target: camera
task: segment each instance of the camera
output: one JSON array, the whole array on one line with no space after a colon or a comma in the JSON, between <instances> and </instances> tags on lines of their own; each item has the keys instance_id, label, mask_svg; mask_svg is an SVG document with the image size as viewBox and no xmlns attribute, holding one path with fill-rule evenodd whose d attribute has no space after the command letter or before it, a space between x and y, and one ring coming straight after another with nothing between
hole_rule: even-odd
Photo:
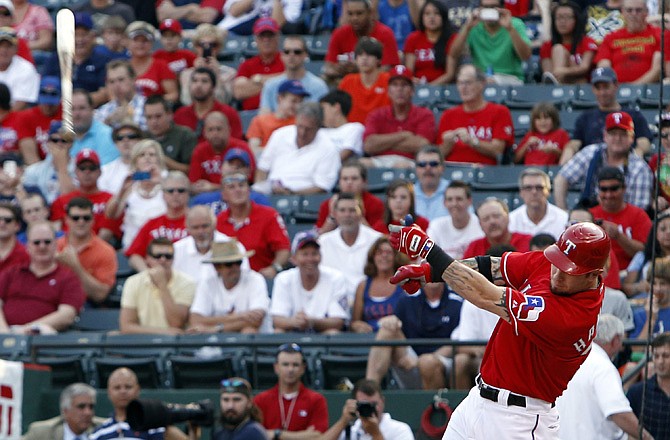
<instances>
[{"instance_id":1,"label":"camera","mask_svg":"<svg viewBox=\"0 0 670 440\"><path fill-rule=\"evenodd\" d=\"M135 181L141 181L148 180L152 177L150 172L142 171L136 171L132 176L132 180Z\"/></svg>"},{"instance_id":2,"label":"camera","mask_svg":"<svg viewBox=\"0 0 670 440\"><path fill-rule=\"evenodd\" d=\"M361 401L357 401L357 411L360 417L370 417L377 414L376 408L376 404L373 402Z\"/></svg>"},{"instance_id":3,"label":"camera","mask_svg":"<svg viewBox=\"0 0 670 440\"><path fill-rule=\"evenodd\" d=\"M137 399L130 402L127 408L127 421L132 430L141 431L145 431L186 421L190 421L202 426L209 426L213 424L214 418L214 409L211 400L204 400L187 404L165 403L158 400L148 399Z\"/></svg>"},{"instance_id":4,"label":"camera","mask_svg":"<svg viewBox=\"0 0 670 440\"><path fill-rule=\"evenodd\" d=\"M210 44L202 44L203 53L203 57L206 58L211 57L212 55L212 48Z\"/></svg>"},{"instance_id":5,"label":"camera","mask_svg":"<svg viewBox=\"0 0 670 440\"><path fill-rule=\"evenodd\" d=\"M500 18L500 14L498 10L494 8L482 8L479 14L479 18L484 21L488 21L493 22L498 21Z\"/></svg>"}]
</instances>

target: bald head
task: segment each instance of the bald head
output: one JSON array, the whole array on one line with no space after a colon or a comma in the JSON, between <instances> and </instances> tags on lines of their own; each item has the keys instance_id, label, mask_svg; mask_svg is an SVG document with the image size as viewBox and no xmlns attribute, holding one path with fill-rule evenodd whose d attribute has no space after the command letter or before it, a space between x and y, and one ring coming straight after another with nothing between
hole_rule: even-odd
<instances>
[{"instance_id":1,"label":"bald head","mask_svg":"<svg viewBox=\"0 0 670 440\"><path fill-rule=\"evenodd\" d=\"M204 120L203 133L205 138L215 150L223 150L227 146L230 133L229 123L227 118L222 112L212 112L206 116Z\"/></svg>"},{"instance_id":2,"label":"bald head","mask_svg":"<svg viewBox=\"0 0 670 440\"><path fill-rule=\"evenodd\" d=\"M125 412L125 409L131 401L137 399L140 393L140 388L136 374L128 368L122 367L113 371L108 380L107 387L107 391L108 397L117 414Z\"/></svg>"},{"instance_id":3,"label":"bald head","mask_svg":"<svg viewBox=\"0 0 670 440\"><path fill-rule=\"evenodd\" d=\"M130 369L125 367L122 367L117 369L112 372L108 379L108 389L110 385L121 380L128 381L135 384L139 386L137 377L135 373Z\"/></svg>"}]
</instances>

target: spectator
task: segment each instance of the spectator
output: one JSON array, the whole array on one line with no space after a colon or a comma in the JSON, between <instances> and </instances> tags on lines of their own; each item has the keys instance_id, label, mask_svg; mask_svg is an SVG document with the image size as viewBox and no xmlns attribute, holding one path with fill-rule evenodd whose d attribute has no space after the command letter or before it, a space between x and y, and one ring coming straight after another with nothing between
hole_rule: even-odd
<instances>
[{"instance_id":1,"label":"spectator","mask_svg":"<svg viewBox=\"0 0 670 440\"><path fill-rule=\"evenodd\" d=\"M391 70L388 82L388 93L390 105L372 110L366 118L363 149L366 155L372 157L363 159L373 167L410 168L414 166L413 158L421 148L432 143L435 137L435 119L430 109L413 105L414 88L411 72L403 65L397 65Z\"/></svg>"},{"instance_id":2,"label":"spectator","mask_svg":"<svg viewBox=\"0 0 670 440\"><path fill-rule=\"evenodd\" d=\"M560 164L564 165L575 154L586 146L603 142L603 133L605 129L605 119L610 113L624 111L632 117L634 124L634 137L635 141L634 148L640 157L650 151L652 135L645 117L638 111L628 106L624 107L617 102L617 95L619 87L616 74L610 67L599 67L592 72L591 79L592 89L599 107L583 111L576 120L572 138L566 145L560 159Z\"/></svg>"},{"instance_id":3,"label":"spectator","mask_svg":"<svg viewBox=\"0 0 670 440\"><path fill-rule=\"evenodd\" d=\"M105 86L106 65L111 59L102 48L96 47L96 35L93 29L93 20L89 14L82 12L75 14L75 48L73 60L73 88L82 89L91 94L91 99L94 104L94 108L106 102L108 98ZM60 78L60 66L57 53L53 53L45 65L43 75Z\"/></svg>"},{"instance_id":4,"label":"spectator","mask_svg":"<svg viewBox=\"0 0 670 440\"><path fill-rule=\"evenodd\" d=\"M119 325L121 333L168 334L179 334L183 332L188 320L188 312L194 296L196 284L191 278L172 268L172 262L174 255L173 244L168 238L160 237L152 240L147 249L147 264L149 268L127 279L123 287Z\"/></svg>"},{"instance_id":5,"label":"spectator","mask_svg":"<svg viewBox=\"0 0 670 440\"><path fill-rule=\"evenodd\" d=\"M466 47L469 49L474 65L480 70L485 71L491 76L489 80L497 84L522 85L524 80L524 73L522 63L531 57L531 46L526 31L526 26L522 20L512 16L511 12L503 7L502 0L480 0L479 9L475 10L459 31L451 46L450 55L456 59L460 59ZM482 9L487 12L494 8L497 12L494 17L481 17Z\"/></svg>"},{"instance_id":6,"label":"spectator","mask_svg":"<svg viewBox=\"0 0 670 440\"><path fill-rule=\"evenodd\" d=\"M593 66L595 56L598 49L597 43L590 37L586 35L586 19L585 14L577 3L568 0L557 5L551 12L551 39L544 42L540 48L540 58L544 82L559 84L569 84L582 83L587 81Z\"/></svg>"},{"instance_id":7,"label":"spectator","mask_svg":"<svg viewBox=\"0 0 670 440\"><path fill-rule=\"evenodd\" d=\"M184 173L177 171L171 171L162 181L161 187L166 209L164 214L150 219L143 225L124 254L129 258L129 264L138 272L148 269L147 251L149 242L159 237L164 237L173 243L189 235L186 227L185 218L188 202L189 181Z\"/></svg>"},{"instance_id":8,"label":"spectator","mask_svg":"<svg viewBox=\"0 0 670 440\"><path fill-rule=\"evenodd\" d=\"M440 151L436 146L428 145L421 148L416 155L415 168L417 179L415 183L415 202L417 213L425 217L429 220L442 216L447 215L448 212L444 204L444 193L450 182L446 179L442 177L444 172L444 162Z\"/></svg>"},{"instance_id":9,"label":"spectator","mask_svg":"<svg viewBox=\"0 0 670 440\"><path fill-rule=\"evenodd\" d=\"M17 55L17 36L15 31L7 26L0 28L0 46L2 49L0 52L0 81L5 84L9 89L11 97L11 109L14 111L21 110L36 102L38 97L39 87L40 82L39 75L33 65L23 58Z\"/></svg>"},{"instance_id":10,"label":"spectator","mask_svg":"<svg viewBox=\"0 0 670 440\"><path fill-rule=\"evenodd\" d=\"M323 436L323 440L344 440L348 438L378 438L400 440L413 440L414 436L411 427L405 423L393 419L390 414L384 412L385 399L382 395L379 383L361 378L355 385L352 391L351 398L346 400L342 410L342 416L336 422ZM371 415L361 414L358 410L358 406L365 403L370 404L374 409Z\"/></svg>"},{"instance_id":11,"label":"spectator","mask_svg":"<svg viewBox=\"0 0 670 440\"><path fill-rule=\"evenodd\" d=\"M440 147L447 161L478 163L489 165L496 165L498 156L503 154L512 144L514 139L513 128L510 111L505 106L485 101L484 92L486 84L486 78L483 73L472 65L466 64L461 66L457 75L457 87L463 104L447 110L441 115L438 132L438 139L441 143Z\"/></svg>"},{"instance_id":12,"label":"spectator","mask_svg":"<svg viewBox=\"0 0 670 440\"><path fill-rule=\"evenodd\" d=\"M348 93L352 98L352 106L348 116L348 121L364 123L368 115L372 110L389 105L390 101L387 92L388 88L389 74L381 68L383 45L377 40L370 37L361 37L355 47L355 62L358 73L349 73L340 82L338 88ZM352 0L356 3L361 3L365 0ZM332 42L334 37L330 37Z\"/></svg>"},{"instance_id":13,"label":"spectator","mask_svg":"<svg viewBox=\"0 0 670 440\"><path fill-rule=\"evenodd\" d=\"M105 16L96 27L103 43L96 47L103 55L110 59L129 59L129 54L124 44L125 34L125 29L128 23L120 16Z\"/></svg>"},{"instance_id":14,"label":"spectator","mask_svg":"<svg viewBox=\"0 0 670 440\"><path fill-rule=\"evenodd\" d=\"M17 116L18 112L12 111L10 106L11 96L9 88L4 83L0 82L0 157L11 155L17 155L20 151L18 141L18 134L20 122Z\"/></svg>"},{"instance_id":15,"label":"spectator","mask_svg":"<svg viewBox=\"0 0 670 440\"><path fill-rule=\"evenodd\" d=\"M260 156L271 135L276 129L294 124L296 112L299 106L305 98L310 96L303 86L300 81L287 79L282 82L277 91L277 108L271 113L266 113L255 116L252 120L247 131L247 136L251 150L258 156Z\"/></svg>"},{"instance_id":16,"label":"spectator","mask_svg":"<svg viewBox=\"0 0 670 440\"><path fill-rule=\"evenodd\" d=\"M561 156L563 150L570 139L568 132L561 127L560 119L558 111L553 104L546 102L541 102L534 105L530 115L531 123L530 129L519 143L514 148L514 162L526 165L557 165Z\"/></svg>"},{"instance_id":17,"label":"spectator","mask_svg":"<svg viewBox=\"0 0 670 440\"><path fill-rule=\"evenodd\" d=\"M481 228L484 233L484 237L472 241L468 246L464 253L463 258L469 258L481 255L485 255L492 246L501 245L510 245L520 252L527 252L529 249L529 243L532 236L524 233L512 232L509 228L509 210L506 203L499 199L493 198L489 198L479 205L477 209L477 214Z\"/></svg>"},{"instance_id":18,"label":"spectator","mask_svg":"<svg viewBox=\"0 0 670 440\"><path fill-rule=\"evenodd\" d=\"M144 114L144 108L146 97L136 92L135 85L135 73L133 68L127 60L113 60L108 63L106 67L106 81L105 85L110 98L109 102L96 109L94 113L94 118L99 121L114 128L127 119L132 119L141 129L146 129L146 122Z\"/></svg>"},{"instance_id":19,"label":"spectator","mask_svg":"<svg viewBox=\"0 0 670 440\"><path fill-rule=\"evenodd\" d=\"M664 257L662 258L657 258L655 262L655 269L652 278L652 271L648 270L646 279L648 284L652 288L646 296L643 306L638 306L634 308L633 315L635 327L629 337L645 341L648 337L650 323L651 325L651 335L655 336L665 331L665 329L670 328L670 258Z\"/></svg>"},{"instance_id":20,"label":"spectator","mask_svg":"<svg viewBox=\"0 0 670 440\"><path fill-rule=\"evenodd\" d=\"M13 205L5 202L0 202L0 274L7 270L10 266L17 265L23 266L29 264L30 258L24 247L17 239L17 234L20 229L20 222L19 209Z\"/></svg>"},{"instance_id":21,"label":"spectator","mask_svg":"<svg viewBox=\"0 0 670 440\"><path fill-rule=\"evenodd\" d=\"M363 214L363 205L361 199L350 193L340 193L334 205L333 215L338 226L337 228L320 236L319 241L322 258L321 262L322 266L329 267L341 271L348 280L348 289L353 301L353 295L358 285L364 278L363 271L369 250L373 243L382 235L370 227L362 224Z\"/></svg>"},{"instance_id":22,"label":"spectator","mask_svg":"<svg viewBox=\"0 0 670 440\"><path fill-rule=\"evenodd\" d=\"M305 372L306 364L302 349L298 344L290 343L278 347L274 370L278 377L278 383L273 387L256 395L253 401L263 413L263 425L267 431L267 437L281 439L285 432L288 436L294 436L298 438L305 438L309 435L317 436L328 429L328 411L326 399L320 394L305 387L301 380Z\"/></svg>"},{"instance_id":23,"label":"spectator","mask_svg":"<svg viewBox=\"0 0 670 440\"><path fill-rule=\"evenodd\" d=\"M226 439L235 440L264 440L268 439L266 431L261 423L263 416L259 409L252 400L252 387L245 379L239 378L232 378L221 381L221 385L220 410L221 414L220 419L223 426L212 434L213 440L222 440Z\"/></svg>"},{"instance_id":24,"label":"spectator","mask_svg":"<svg viewBox=\"0 0 670 440\"><path fill-rule=\"evenodd\" d=\"M119 16L127 23L135 22L135 14L133 8L128 5L110 0L85 0L73 6L73 11L86 13L91 15L96 29L99 28L101 23L106 17L113 16Z\"/></svg>"},{"instance_id":25,"label":"spectator","mask_svg":"<svg viewBox=\"0 0 670 440\"><path fill-rule=\"evenodd\" d=\"M101 174L98 180L98 188L102 191L110 192L113 195L118 193L121 189L124 179L130 174L131 158L131 154L134 146L144 138L144 132L131 120L120 121L114 129L112 133L112 138L119 153L118 158L101 167Z\"/></svg>"},{"instance_id":26,"label":"spectator","mask_svg":"<svg viewBox=\"0 0 670 440\"><path fill-rule=\"evenodd\" d=\"M28 40L30 50L38 50L49 51L53 49L53 41L54 23L48 11L44 6L33 4L28 0L12 0L14 8L14 14L15 22L13 26L19 38Z\"/></svg>"},{"instance_id":27,"label":"spectator","mask_svg":"<svg viewBox=\"0 0 670 440\"><path fill-rule=\"evenodd\" d=\"M670 113L662 113L660 119L658 126L661 150L660 153L654 153L651 157L648 162L654 176L657 176L657 170L660 165L661 169L659 184L659 195L656 200L657 206L654 208L658 211L662 211L666 209L670 206L670 177L668 165L670 164L670 157L667 153L670 149Z\"/></svg>"},{"instance_id":28,"label":"spectator","mask_svg":"<svg viewBox=\"0 0 670 440\"><path fill-rule=\"evenodd\" d=\"M266 282L262 275L252 270L242 270L243 261L254 254L254 251L240 252L237 240L230 240L211 244L211 256L203 260L202 264L212 264L215 270L213 274L209 273L203 278L199 278L193 302L190 310L189 331L201 333L230 332L255 333L259 332L269 308L270 301Z\"/></svg>"},{"instance_id":29,"label":"spectator","mask_svg":"<svg viewBox=\"0 0 670 440\"><path fill-rule=\"evenodd\" d=\"M57 249L54 230L48 222L33 223L28 230L28 252L30 259L28 264L11 266L0 273L0 299L2 303L2 311L0 315L0 332L12 331L18 333L30 334L34 332L49 334L66 330L74 321L86 297L78 278L70 269L58 263L56 256ZM41 292L37 296L32 292Z\"/></svg>"},{"instance_id":30,"label":"spectator","mask_svg":"<svg viewBox=\"0 0 670 440\"><path fill-rule=\"evenodd\" d=\"M291 34L304 33L303 24L299 22L301 12L303 3L302 0L282 1L274 1L258 0L250 1L232 0L224 5L223 11L224 15L223 20L219 22L217 26L224 31L229 31L234 34L247 36L252 34L253 27L258 20L265 18L271 18L277 23L277 27L287 34Z\"/></svg>"},{"instance_id":31,"label":"spectator","mask_svg":"<svg viewBox=\"0 0 670 440\"><path fill-rule=\"evenodd\" d=\"M393 31L398 49L401 50L404 46L409 34L414 30L414 26L410 14L409 0L376 0L373 2L371 1L372 10L375 11L381 23L387 26Z\"/></svg>"},{"instance_id":32,"label":"spectator","mask_svg":"<svg viewBox=\"0 0 670 440\"><path fill-rule=\"evenodd\" d=\"M359 55L355 49L364 37L379 42L381 47L377 57L377 64L388 67L400 64L398 53L398 47L392 29L374 19L370 1L366 0L345 0L348 24L338 27L331 36L325 60L324 73L328 81L336 81L357 70L362 70L359 63L354 63L354 59Z\"/></svg>"},{"instance_id":33,"label":"spectator","mask_svg":"<svg viewBox=\"0 0 670 440\"><path fill-rule=\"evenodd\" d=\"M221 166L227 151L234 148L245 150L251 158L253 155L246 142L242 141L231 136L231 129L227 116L221 112L215 111L208 114L204 120L203 129L204 141L198 144L193 152L189 169L189 178L192 184L192 191L197 194L220 189L221 173ZM255 163L252 158L251 167L253 172L255 168Z\"/></svg>"},{"instance_id":34,"label":"spectator","mask_svg":"<svg viewBox=\"0 0 670 440\"><path fill-rule=\"evenodd\" d=\"M361 219L361 223L367 226L373 225L382 218L384 211L384 204L380 199L369 192L366 187L367 181L367 169L357 159L350 159L343 163L339 176L338 187L340 193L348 193L360 198L363 206L363 216ZM338 226L335 219L334 213L335 209L334 206L339 196L335 194L328 199L322 202L319 209L319 214L316 224L320 234L331 231Z\"/></svg>"},{"instance_id":35,"label":"spectator","mask_svg":"<svg viewBox=\"0 0 670 440\"><path fill-rule=\"evenodd\" d=\"M658 81L661 73L660 30L654 26L647 24L646 20L648 13L646 2L642 0L623 0L622 14L626 25L620 29L607 34L599 46L595 61L598 67L612 67L620 81L641 84L653 83Z\"/></svg>"},{"instance_id":36,"label":"spectator","mask_svg":"<svg viewBox=\"0 0 670 440\"><path fill-rule=\"evenodd\" d=\"M78 277L90 305L99 305L105 301L115 283L118 265L114 248L96 235L93 229L94 205L89 199L82 197L73 197L67 204L67 215L65 222L68 232L66 236L59 239L57 243L58 251L56 258L58 262L70 268Z\"/></svg>"},{"instance_id":37,"label":"spectator","mask_svg":"<svg viewBox=\"0 0 670 440\"><path fill-rule=\"evenodd\" d=\"M635 328L634 316L632 307L626 295L623 291L606 286L604 294L602 307L600 315L607 314L613 315L623 322L625 334L629 335ZM622 357L624 362L630 357L630 351L626 350L622 350L619 356L616 357L618 362ZM608 260L604 268L603 278L606 280L609 275L609 271L612 263ZM618 277L618 273L614 274ZM614 365L618 365L617 361Z\"/></svg>"},{"instance_id":38,"label":"spectator","mask_svg":"<svg viewBox=\"0 0 670 440\"><path fill-rule=\"evenodd\" d=\"M153 56L157 59L165 61L172 72L178 76L183 71L188 68L193 67L193 62L196 57L195 53L191 50L179 48L182 41L182 27L178 20L172 19L167 19L160 22L159 28L161 35L161 42L162 48L155 51Z\"/></svg>"},{"instance_id":39,"label":"spectator","mask_svg":"<svg viewBox=\"0 0 670 440\"><path fill-rule=\"evenodd\" d=\"M619 374L611 359L622 349L625 336L623 322L614 316L607 314L599 317L595 339L587 358L569 383L567 388L556 402L562 423L560 434L560 439L589 438L615 438L623 436L624 432L637 439L638 434L638 420L624 395ZM641 438L652 438L645 429Z\"/></svg>"},{"instance_id":40,"label":"spectator","mask_svg":"<svg viewBox=\"0 0 670 440\"><path fill-rule=\"evenodd\" d=\"M444 204L449 215L431 219L428 230L430 235L439 246L455 258L461 258L471 242L484 236L482 229L476 216L471 214L472 200L471 188L467 183L455 180L450 183L444 192Z\"/></svg>"},{"instance_id":41,"label":"spectator","mask_svg":"<svg viewBox=\"0 0 670 440\"><path fill-rule=\"evenodd\" d=\"M419 29L409 34L404 45L405 65L413 74L414 82L427 83L431 85L439 85L454 82L457 60L451 56L449 52L455 36L451 27L447 5L435 0L427 0L421 8L420 13Z\"/></svg>"},{"instance_id":42,"label":"spectator","mask_svg":"<svg viewBox=\"0 0 670 440\"><path fill-rule=\"evenodd\" d=\"M231 237L236 237L247 249L256 252L250 260L251 269L261 273L268 279L274 278L277 273L281 272L288 261L290 244L287 232L280 214L272 208L260 205L250 200L250 189L247 175L237 172L222 176L222 196L227 205L227 209L220 213L217 219L217 230Z\"/></svg>"},{"instance_id":43,"label":"spectator","mask_svg":"<svg viewBox=\"0 0 670 440\"><path fill-rule=\"evenodd\" d=\"M258 55L245 60L239 67L236 77L233 82L233 97L242 103L242 110L256 110L260 104L260 95L264 84L284 71L284 65L278 50L280 33L279 26L275 20L269 17L265 17L255 21L253 28L254 39L258 48Z\"/></svg>"},{"instance_id":44,"label":"spectator","mask_svg":"<svg viewBox=\"0 0 670 440\"><path fill-rule=\"evenodd\" d=\"M668 438L670 429L668 426L666 414L670 411L670 402L667 397L670 390L670 364L667 360L670 356L670 332L666 331L655 337L651 342L652 352L652 358L655 374L644 383L637 383L631 386L627 393L627 397L636 416L642 418L642 424L655 439ZM644 405L644 415L642 409Z\"/></svg>"},{"instance_id":45,"label":"spectator","mask_svg":"<svg viewBox=\"0 0 670 440\"><path fill-rule=\"evenodd\" d=\"M408 259L402 254L395 252L386 237L380 237L370 247L364 269L365 279L357 286L351 319L350 330L356 333L366 333L377 332L379 328L379 320L384 317L393 314L400 299L406 295L400 286L393 286L388 280L400 266L410 263Z\"/></svg>"},{"instance_id":46,"label":"spectator","mask_svg":"<svg viewBox=\"0 0 670 440\"><path fill-rule=\"evenodd\" d=\"M106 164L112 161L118 157L119 153L112 140L112 128L109 126L93 118L94 110L94 103L92 95L81 89L77 89L73 92L72 103L72 116L75 134L75 139L72 147L69 152L71 157L75 156L82 150L88 148L96 152L100 158L102 165Z\"/></svg>"},{"instance_id":47,"label":"spectator","mask_svg":"<svg viewBox=\"0 0 670 440\"><path fill-rule=\"evenodd\" d=\"M588 36L592 38L598 45L602 43L605 36L624 27L624 21L622 11L623 0L608 0L603 3L587 4L586 8L587 14L587 24L586 28Z\"/></svg>"},{"instance_id":48,"label":"spectator","mask_svg":"<svg viewBox=\"0 0 670 440\"><path fill-rule=\"evenodd\" d=\"M174 114L174 119L175 123L189 128L195 132L199 142L205 141L204 122L207 116L214 112L220 112L224 114L228 120L230 127L231 137L238 139L243 139L244 135L240 118L237 112L231 107L216 100L214 93L216 86L216 76L215 72L205 67L197 67L190 73L189 94L193 103L188 106L181 106Z\"/></svg>"},{"instance_id":49,"label":"spectator","mask_svg":"<svg viewBox=\"0 0 670 440\"><path fill-rule=\"evenodd\" d=\"M162 194L160 183L165 167L162 151L159 144L155 141L147 139L136 144L131 153L130 173L125 177L120 191L108 201L105 214L111 220L119 219L123 214L123 223L122 228L123 232L122 247L128 249L142 226L152 217L165 213L167 209Z\"/></svg>"},{"instance_id":50,"label":"spectator","mask_svg":"<svg viewBox=\"0 0 670 440\"><path fill-rule=\"evenodd\" d=\"M598 197L599 205L590 209L595 219L608 234L611 239L611 246L615 254L619 267L627 267L635 253L644 250L644 243L651 229L652 224L645 211L624 201L625 185L625 174L617 167L604 167L598 173L597 179L598 183Z\"/></svg>"},{"instance_id":51,"label":"spectator","mask_svg":"<svg viewBox=\"0 0 670 440\"><path fill-rule=\"evenodd\" d=\"M274 281L270 311L275 333L294 332L311 332L333 334L341 331L346 320L350 319L349 302L349 294L345 277L340 271L324 266L320 267L321 259L320 246L316 234L312 231L303 231L296 234L292 244L292 263L297 267L284 271L277 275Z\"/></svg>"},{"instance_id":52,"label":"spectator","mask_svg":"<svg viewBox=\"0 0 670 440\"><path fill-rule=\"evenodd\" d=\"M421 338L449 338L453 330L458 326L460 311L463 300L445 284L429 283L424 286L418 295L404 297L399 300L394 313L379 320L379 329L375 339L379 341ZM446 387L448 376L453 367L451 358L452 346L414 345L412 346L383 346L371 347L367 367L366 378L374 381L379 384L386 375L391 365L410 374L415 383L417 371L422 389L437 389Z\"/></svg>"},{"instance_id":53,"label":"spectator","mask_svg":"<svg viewBox=\"0 0 670 440\"><path fill-rule=\"evenodd\" d=\"M61 98L60 79L55 77L43 76L40 82L40 87L38 96L37 105L16 114L17 122L17 127L18 145L24 164L29 165L45 158L48 151L47 146L48 133L51 122L62 118L60 103Z\"/></svg>"},{"instance_id":54,"label":"spectator","mask_svg":"<svg viewBox=\"0 0 670 440\"><path fill-rule=\"evenodd\" d=\"M174 123L171 105L161 96L155 95L148 98L145 104L144 113L146 119L148 131L152 138L159 142L163 152L168 169L188 172L192 157L193 151L197 143L197 136L192 130Z\"/></svg>"},{"instance_id":55,"label":"spectator","mask_svg":"<svg viewBox=\"0 0 670 440\"><path fill-rule=\"evenodd\" d=\"M182 0L175 2L172 0L158 0L155 4L158 20L173 19L180 20L180 22L185 29L192 29L201 23L213 24L220 18L224 4L224 0Z\"/></svg>"},{"instance_id":56,"label":"spectator","mask_svg":"<svg viewBox=\"0 0 670 440\"><path fill-rule=\"evenodd\" d=\"M323 119L321 108L318 103L304 103L298 108L295 125L284 127L275 131L270 138L259 160L255 181L255 189L264 193L285 194L310 194L322 192L329 192L335 185L340 165L340 157L336 147L320 129Z\"/></svg>"},{"instance_id":57,"label":"spectator","mask_svg":"<svg viewBox=\"0 0 670 440\"><path fill-rule=\"evenodd\" d=\"M647 294L651 287L647 281L647 276L653 256L658 257L663 257L670 256L670 212L662 212L656 217L652 226L655 230L650 231L644 247L643 251L635 254L628 267L626 276L623 280L622 285L622 289L628 297L632 298L640 294ZM656 234L656 240L653 239L654 233Z\"/></svg>"},{"instance_id":58,"label":"spectator","mask_svg":"<svg viewBox=\"0 0 670 440\"><path fill-rule=\"evenodd\" d=\"M170 69L165 61L153 58L152 54L156 31L152 25L143 21L136 21L129 24L125 32L128 40L127 47L130 54L130 63L136 74L135 86L139 94L148 97L154 95L161 95L169 102L177 102L179 97L176 75Z\"/></svg>"},{"instance_id":59,"label":"spectator","mask_svg":"<svg viewBox=\"0 0 670 440\"><path fill-rule=\"evenodd\" d=\"M120 438L147 438L153 440L162 440L166 438L170 440L185 440L189 438L177 428L172 426L153 428L150 433L146 431L138 432L131 429L127 421L127 407L130 402L139 398L140 388L137 377L134 371L125 367L114 369L107 381L107 396L113 408L112 415L89 436L89 440L108 440Z\"/></svg>"},{"instance_id":60,"label":"spectator","mask_svg":"<svg viewBox=\"0 0 670 440\"><path fill-rule=\"evenodd\" d=\"M580 151L564 165L554 179L554 199L557 206L563 209L567 208L566 197L569 186L583 185L581 199L587 204L594 205L598 172L604 167L617 167L621 169L625 168L624 201L645 210L650 206L653 177L649 167L640 156L635 153L631 147L634 135L634 124L630 115L625 112L614 112L607 115L604 134L604 142L588 146Z\"/></svg>"},{"instance_id":61,"label":"spectator","mask_svg":"<svg viewBox=\"0 0 670 440\"><path fill-rule=\"evenodd\" d=\"M387 187L384 205L385 209L381 220L371 226L381 234L388 234L389 230L388 225L400 225L407 215L411 215L414 219L414 222L424 230L428 228L429 222L426 218L416 214L414 199L414 185L410 182L403 179L398 179L391 182Z\"/></svg>"},{"instance_id":62,"label":"spectator","mask_svg":"<svg viewBox=\"0 0 670 440\"><path fill-rule=\"evenodd\" d=\"M13 27L15 9L12 0L2 0L0 3L0 13L0 27ZM27 39L17 36L17 54L28 61L34 64L34 60Z\"/></svg>"},{"instance_id":63,"label":"spectator","mask_svg":"<svg viewBox=\"0 0 670 440\"><path fill-rule=\"evenodd\" d=\"M74 383L69 385L61 392L59 405L60 415L47 420L34 422L30 424L26 433L21 439L26 440L43 440L64 439L66 430L72 438L83 435L88 436L99 426L103 423L104 419L95 416L96 396L96 390L88 384L80 383Z\"/></svg>"},{"instance_id":64,"label":"spectator","mask_svg":"<svg viewBox=\"0 0 670 440\"><path fill-rule=\"evenodd\" d=\"M556 240L564 230L568 220L568 214L563 210L548 202L551 189L550 177L543 171L537 168L527 168L520 174L519 181L520 196L525 203L509 213L509 231L534 235L541 233L548 233Z\"/></svg>"},{"instance_id":65,"label":"spectator","mask_svg":"<svg viewBox=\"0 0 670 440\"><path fill-rule=\"evenodd\" d=\"M348 117L352 107L352 99L350 94L341 90L332 90L320 99L320 102L324 117L323 125L325 126L323 130L326 134L336 146L340 153L340 158L343 163L350 158L363 156L362 138L364 131L364 125L359 122L349 122Z\"/></svg>"},{"instance_id":66,"label":"spectator","mask_svg":"<svg viewBox=\"0 0 670 440\"><path fill-rule=\"evenodd\" d=\"M275 78L270 79L263 87L260 103L260 110L261 114L274 112L277 111L280 86L287 80L299 81L307 93L306 97L307 101L316 102L328 92L328 88L325 82L321 78L307 70L305 66L309 56L308 50L305 41L302 36L294 35L287 35L282 42L282 51L281 58L285 68L284 72Z\"/></svg>"}]
</instances>

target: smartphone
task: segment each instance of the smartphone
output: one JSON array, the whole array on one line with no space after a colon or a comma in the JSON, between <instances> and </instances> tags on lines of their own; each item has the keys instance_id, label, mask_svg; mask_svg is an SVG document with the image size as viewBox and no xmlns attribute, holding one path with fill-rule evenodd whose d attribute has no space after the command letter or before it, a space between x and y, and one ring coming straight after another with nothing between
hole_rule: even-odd
<instances>
[{"instance_id":1,"label":"smartphone","mask_svg":"<svg viewBox=\"0 0 670 440\"><path fill-rule=\"evenodd\" d=\"M486 21L494 22L499 20L500 16L500 15L497 9L493 8L484 8L480 10L479 17L481 20Z\"/></svg>"},{"instance_id":2,"label":"smartphone","mask_svg":"<svg viewBox=\"0 0 670 440\"><path fill-rule=\"evenodd\" d=\"M203 57L206 58L211 57L212 55L212 49L211 45L207 44L204 44L201 46L203 50Z\"/></svg>"},{"instance_id":3,"label":"smartphone","mask_svg":"<svg viewBox=\"0 0 670 440\"><path fill-rule=\"evenodd\" d=\"M151 177L151 173L146 171L136 171L132 176L132 180L136 181L140 181L149 180Z\"/></svg>"},{"instance_id":4,"label":"smartphone","mask_svg":"<svg viewBox=\"0 0 670 440\"><path fill-rule=\"evenodd\" d=\"M12 178L16 177L17 171L17 162L12 160L6 160L3 164L3 171L8 177Z\"/></svg>"},{"instance_id":5,"label":"smartphone","mask_svg":"<svg viewBox=\"0 0 670 440\"><path fill-rule=\"evenodd\" d=\"M370 417L377 414L376 408L376 404L372 402L362 401L357 401L357 411L360 417Z\"/></svg>"}]
</instances>

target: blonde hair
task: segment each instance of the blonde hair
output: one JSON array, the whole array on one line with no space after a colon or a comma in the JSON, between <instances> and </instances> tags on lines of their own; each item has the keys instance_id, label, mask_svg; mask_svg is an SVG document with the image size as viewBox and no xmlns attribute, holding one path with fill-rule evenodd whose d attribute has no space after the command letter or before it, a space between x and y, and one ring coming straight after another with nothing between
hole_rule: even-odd
<instances>
[{"instance_id":1,"label":"blonde hair","mask_svg":"<svg viewBox=\"0 0 670 440\"><path fill-rule=\"evenodd\" d=\"M144 139L133 146L131 153L131 157L130 161L132 170L136 170L137 165L137 161L140 155L146 150L152 148L156 151L157 156L159 160L159 165L161 169L166 169L165 161L165 157L161 145L156 141L152 139Z\"/></svg>"},{"instance_id":2,"label":"blonde hair","mask_svg":"<svg viewBox=\"0 0 670 440\"><path fill-rule=\"evenodd\" d=\"M194 36L192 40L193 44L197 44L202 38L209 37L213 37L219 45L223 47L224 39L222 35L216 26L208 23L202 23L195 28Z\"/></svg>"}]
</instances>

